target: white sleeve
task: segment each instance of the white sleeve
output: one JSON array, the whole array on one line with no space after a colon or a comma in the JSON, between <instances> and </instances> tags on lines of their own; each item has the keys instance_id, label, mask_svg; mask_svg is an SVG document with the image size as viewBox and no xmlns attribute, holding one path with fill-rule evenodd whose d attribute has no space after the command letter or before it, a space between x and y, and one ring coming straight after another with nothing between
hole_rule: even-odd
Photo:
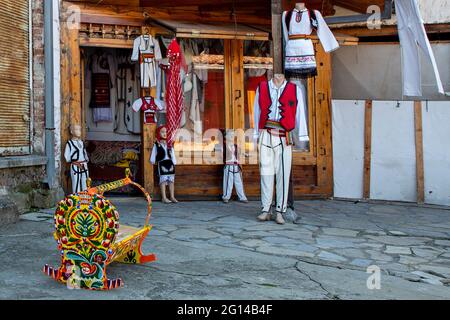
<instances>
[{"instance_id":1,"label":"white sleeve","mask_svg":"<svg viewBox=\"0 0 450 320\"><path fill-rule=\"evenodd\" d=\"M160 48L159 41L157 39L153 38L154 48L154 56L156 61L158 61L162 59L162 56Z\"/></svg>"},{"instance_id":2,"label":"white sleeve","mask_svg":"<svg viewBox=\"0 0 450 320\"><path fill-rule=\"evenodd\" d=\"M320 12L316 10L315 11L316 16L318 24L317 33L317 34L324 49L327 53L335 50L339 48L339 44L323 18Z\"/></svg>"},{"instance_id":3,"label":"white sleeve","mask_svg":"<svg viewBox=\"0 0 450 320\"><path fill-rule=\"evenodd\" d=\"M174 147L172 147L170 152L171 152L172 161L175 166L176 164L176 159L174 149Z\"/></svg>"},{"instance_id":4,"label":"white sleeve","mask_svg":"<svg viewBox=\"0 0 450 320\"><path fill-rule=\"evenodd\" d=\"M141 110L142 105L142 101L140 98L136 100L135 101L132 106L133 111L135 112L139 112L140 108Z\"/></svg>"},{"instance_id":5,"label":"white sleeve","mask_svg":"<svg viewBox=\"0 0 450 320\"><path fill-rule=\"evenodd\" d=\"M165 110L165 102L162 100L155 98L154 99L155 103L157 106L158 111L162 111Z\"/></svg>"},{"instance_id":6,"label":"white sleeve","mask_svg":"<svg viewBox=\"0 0 450 320\"><path fill-rule=\"evenodd\" d=\"M287 11L284 11L282 15L282 29L284 41L285 45L286 45L289 39L288 36L289 38L287 27L285 22L286 20Z\"/></svg>"},{"instance_id":7,"label":"white sleeve","mask_svg":"<svg viewBox=\"0 0 450 320\"><path fill-rule=\"evenodd\" d=\"M133 51L131 57L131 61L138 61L139 59L139 53L140 41L141 37L139 35L134 41L133 47Z\"/></svg>"},{"instance_id":8,"label":"white sleeve","mask_svg":"<svg viewBox=\"0 0 450 320\"><path fill-rule=\"evenodd\" d=\"M151 155L150 160L151 163L154 164L155 164L156 160L156 156L157 150L156 144L154 144Z\"/></svg>"},{"instance_id":9,"label":"white sleeve","mask_svg":"<svg viewBox=\"0 0 450 320\"><path fill-rule=\"evenodd\" d=\"M67 142L65 148L64 156L67 163L70 163L71 161L71 152L69 142Z\"/></svg>"},{"instance_id":10,"label":"white sleeve","mask_svg":"<svg viewBox=\"0 0 450 320\"><path fill-rule=\"evenodd\" d=\"M297 84L296 88L298 104L297 102L296 126L298 128L299 140L302 141L309 141L308 130L308 128L306 118L305 108L303 94L301 89Z\"/></svg>"},{"instance_id":11,"label":"white sleeve","mask_svg":"<svg viewBox=\"0 0 450 320\"><path fill-rule=\"evenodd\" d=\"M254 103L254 138L258 138L259 136L259 121L260 115L259 96L259 86L256 91Z\"/></svg>"}]
</instances>

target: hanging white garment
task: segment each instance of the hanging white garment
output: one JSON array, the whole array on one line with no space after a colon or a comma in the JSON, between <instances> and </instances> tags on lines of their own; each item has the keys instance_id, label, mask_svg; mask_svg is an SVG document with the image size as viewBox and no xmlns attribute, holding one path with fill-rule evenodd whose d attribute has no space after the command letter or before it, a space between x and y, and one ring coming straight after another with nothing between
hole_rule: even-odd
<instances>
[{"instance_id":1,"label":"hanging white garment","mask_svg":"<svg viewBox=\"0 0 450 320\"><path fill-rule=\"evenodd\" d=\"M159 42L150 35L141 35L134 40L133 51L131 58L132 61L139 61L140 66L141 86L143 88L148 88L157 86L157 76L156 74L157 62L162 59Z\"/></svg>"},{"instance_id":2,"label":"hanging white garment","mask_svg":"<svg viewBox=\"0 0 450 320\"><path fill-rule=\"evenodd\" d=\"M309 9L300 10L294 9L291 17L287 25L286 21L287 11L283 12L282 19L284 44L285 46L285 72L287 77L305 77L317 75L316 59L315 58L314 45L310 39L290 39L290 36L299 35L310 35L313 30ZM319 11L314 10L316 25L314 26L317 30L317 34L325 52L330 52L336 50L340 46Z\"/></svg>"},{"instance_id":3,"label":"hanging white garment","mask_svg":"<svg viewBox=\"0 0 450 320\"><path fill-rule=\"evenodd\" d=\"M400 41L402 56L403 84L403 96L422 96L420 59L418 49L420 47L431 64L435 75L439 93L444 94L443 86L432 49L424 27L420 12L416 0L396 0L395 4L398 23L398 30Z\"/></svg>"},{"instance_id":4,"label":"hanging white garment","mask_svg":"<svg viewBox=\"0 0 450 320\"><path fill-rule=\"evenodd\" d=\"M201 115L200 113L199 90L199 81L200 81L197 76L197 74L194 74L193 79L193 85L191 103L189 115L189 119L192 121L194 134L196 136L201 136L203 132Z\"/></svg>"}]
</instances>

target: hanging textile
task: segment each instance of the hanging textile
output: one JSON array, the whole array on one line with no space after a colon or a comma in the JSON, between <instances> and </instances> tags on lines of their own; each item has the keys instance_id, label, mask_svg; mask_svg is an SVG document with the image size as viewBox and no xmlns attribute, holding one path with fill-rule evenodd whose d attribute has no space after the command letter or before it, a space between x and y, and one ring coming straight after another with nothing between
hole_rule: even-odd
<instances>
[{"instance_id":1,"label":"hanging textile","mask_svg":"<svg viewBox=\"0 0 450 320\"><path fill-rule=\"evenodd\" d=\"M90 57L88 64L88 70L85 84L90 96L89 106L92 111L93 122L95 123L104 121L105 122L113 122L113 110L116 105L116 96L114 88L116 73L116 63L112 54L99 50Z\"/></svg>"},{"instance_id":2,"label":"hanging textile","mask_svg":"<svg viewBox=\"0 0 450 320\"><path fill-rule=\"evenodd\" d=\"M421 77L421 70L419 52L418 48L420 47L432 66L436 81L439 93L444 94L443 86L432 49L424 27L420 12L416 0L396 0L395 4L398 23L398 30L400 41L402 56L403 84L403 95L408 96L422 96Z\"/></svg>"},{"instance_id":3,"label":"hanging textile","mask_svg":"<svg viewBox=\"0 0 450 320\"><path fill-rule=\"evenodd\" d=\"M176 132L180 126L183 104L183 96L180 73L183 66L183 58L180 47L175 38L172 41L168 48L167 56L169 60L169 65L166 71L167 73L167 84L166 86L167 90L165 98L166 98L167 120L167 144L169 148L173 146Z\"/></svg>"},{"instance_id":4,"label":"hanging textile","mask_svg":"<svg viewBox=\"0 0 450 320\"><path fill-rule=\"evenodd\" d=\"M127 134L131 133L136 134L140 134L140 113L133 112L132 105L139 95L138 89L139 85L139 71L136 64L130 63L129 55L118 56L117 84L116 86L117 90L117 102L118 102L115 114L114 128L114 132L121 134Z\"/></svg>"}]
</instances>

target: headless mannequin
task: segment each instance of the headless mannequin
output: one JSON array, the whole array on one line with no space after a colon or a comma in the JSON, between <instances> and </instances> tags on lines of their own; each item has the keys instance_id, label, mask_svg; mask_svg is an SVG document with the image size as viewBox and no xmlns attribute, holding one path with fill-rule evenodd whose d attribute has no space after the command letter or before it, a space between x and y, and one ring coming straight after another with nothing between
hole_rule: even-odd
<instances>
[{"instance_id":1,"label":"headless mannequin","mask_svg":"<svg viewBox=\"0 0 450 320\"><path fill-rule=\"evenodd\" d=\"M300 11L306 9L306 7L305 3L301 2L300 3L296 3L295 5L295 9L299 10Z\"/></svg>"}]
</instances>

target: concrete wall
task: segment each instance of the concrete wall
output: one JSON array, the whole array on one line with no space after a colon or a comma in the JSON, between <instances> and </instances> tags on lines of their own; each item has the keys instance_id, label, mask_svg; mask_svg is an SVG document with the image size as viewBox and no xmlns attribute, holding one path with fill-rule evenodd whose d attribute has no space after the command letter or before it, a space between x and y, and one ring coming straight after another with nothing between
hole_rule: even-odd
<instances>
[{"instance_id":1,"label":"concrete wall","mask_svg":"<svg viewBox=\"0 0 450 320\"><path fill-rule=\"evenodd\" d=\"M450 23L450 0L419 0L418 2L420 11L425 24Z\"/></svg>"},{"instance_id":2,"label":"concrete wall","mask_svg":"<svg viewBox=\"0 0 450 320\"><path fill-rule=\"evenodd\" d=\"M332 57L333 75L332 82L333 98L344 100L364 99L381 100L402 100L402 72L400 46L397 44L361 44L357 46L344 46L333 52ZM438 67L445 91L450 91L450 66L449 62L450 52L450 43L436 43L431 45L437 61ZM422 57L421 65L422 69L422 78L423 100L449 100L449 98L438 93L434 75L431 68L431 64Z\"/></svg>"}]
</instances>

